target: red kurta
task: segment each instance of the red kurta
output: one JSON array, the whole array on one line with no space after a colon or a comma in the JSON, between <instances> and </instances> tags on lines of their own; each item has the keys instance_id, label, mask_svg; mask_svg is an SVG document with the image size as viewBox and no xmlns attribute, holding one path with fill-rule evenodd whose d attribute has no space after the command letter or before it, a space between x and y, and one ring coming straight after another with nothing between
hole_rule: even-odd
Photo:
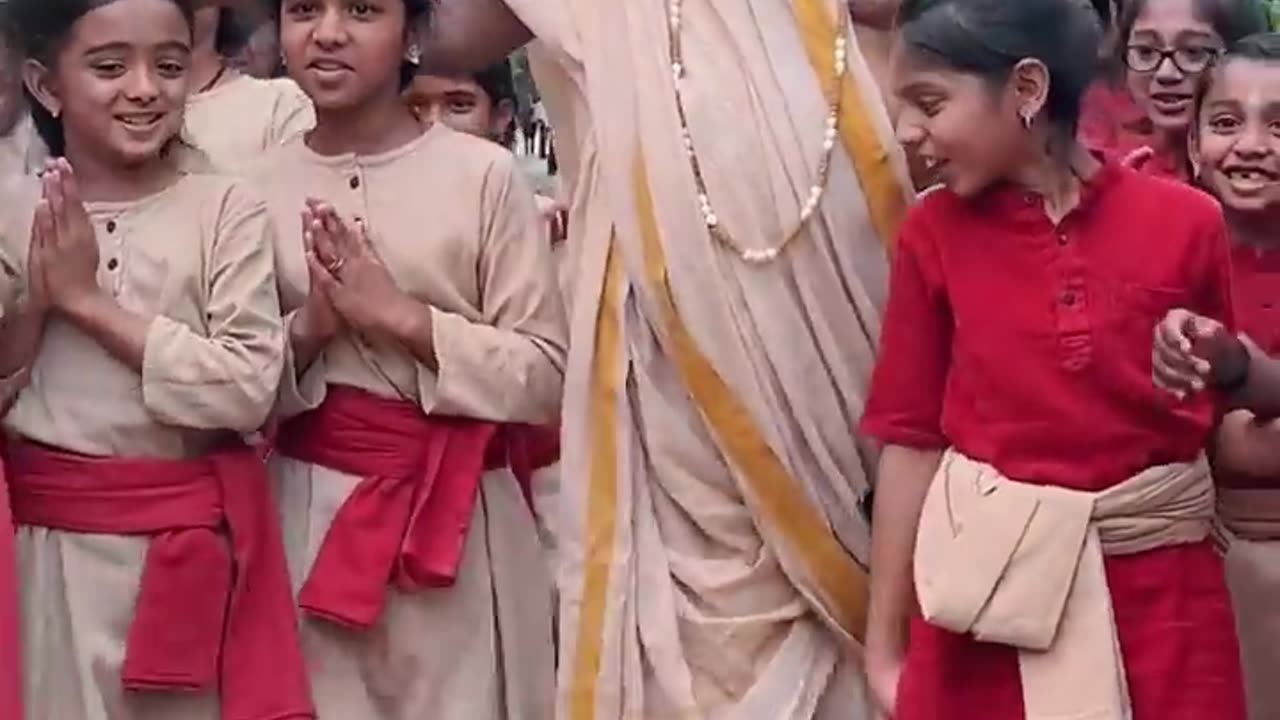
<instances>
[{"instance_id":1,"label":"red kurta","mask_svg":"<svg viewBox=\"0 0 1280 720\"><path fill-rule=\"evenodd\" d=\"M943 189L926 197L908 216L898 243L879 359L861 429L885 443L927 448L954 447L1018 480L1096 491L1119 483L1151 465L1193 460L1207 443L1216 414L1210 398L1181 403L1153 386L1151 376L1152 329L1169 308L1186 307L1234 326L1226 232L1216 203L1194 189L1107 164L1083 191L1080 206L1054 227L1037 198L1005 187L968 202ZM1243 720L1245 712L1235 632L1220 558L1208 542L1107 559L1107 569L1135 716L1139 720ZM1016 651L947 632L918 621L913 623L896 720L1014 720L1024 717Z\"/></svg>"},{"instance_id":2,"label":"red kurta","mask_svg":"<svg viewBox=\"0 0 1280 720\"><path fill-rule=\"evenodd\" d=\"M1189 180L1189 171L1184 158L1177 157L1161 149L1162 144L1156 136L1151 122L1135 103L1127 90L1104 79L1094 83L1083 98L1078 135L1082 143L1112 161L1124 162L1140 149L1147 148L1153 153L1135 165L1146 174L1184 181Z\"/></svg>"},{"instance_id":3,"label":"red kurta","mask_svg":"<svg viewBox=\"0 0 1280 720\"><path fill-rule=\"evenodd\" d=\"M1270 355L1280 354L1280 249L1264 249L1253 246L1234 245L1231 252L1234 302L1239 330L1247 335ZM1223 485L1234 487L1253 487L1275 489L1277 478L1264 478L1219 472L1217 479Z\"/></svg>"}]
</instances>

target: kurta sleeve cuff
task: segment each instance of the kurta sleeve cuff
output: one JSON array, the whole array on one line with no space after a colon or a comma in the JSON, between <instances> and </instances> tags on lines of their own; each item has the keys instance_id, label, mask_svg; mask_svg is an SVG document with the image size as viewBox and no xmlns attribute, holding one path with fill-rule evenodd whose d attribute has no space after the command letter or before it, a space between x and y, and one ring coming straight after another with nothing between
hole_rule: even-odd
<instances>
[{"instance_id":1,"label":"kurta sleeve cuff","mask_svg":"<svg viewBox=\"0 0 1280 720\"><path fill-rule=\"evenodd\" d=\"M946 436L940 432L907 425L868 416L859 424L859 431L862 435L873 438L885 445L894 445L924 450L946 449L952 445Z\"/></svg>"},{"instance_id":2,"label":"kurta sleeve cuff","mask_svg":"<svg viewBox=\"0 0 1280 720\"><path fill-rule=\"evenodd\" d=\"M430 413L468 417L499 422L516 422L539 424L555 420L564 378L533 341L514 332L472 322L463 317L432 308L433 338L438 370L435 374L419 365L419 383L424 409Z\"/></svg>"},{"instance_id":3,"label":"kurta sleeve cuff","mask_svg":"<svg viewBox=\"0 0 1280 720\"><path fill-rule=\"evenodd\" d=\"M277 396L276 415L280 420L285 420L318 408L323 402L327 393L325 354L323 350L319 352L309 367L300 374L295 353L291 342L286 342L282 376ZM295 311L286 316L285 328L290 327L297 313ZM286 338L291 335L286 331Z\"/></svg>"},{"instance_id":4,"label":"kurta sleeve cuff","mask_svg":"<svg viewBox=\"0 0 1280 720\"><path fill-rule=\"evenodd\" d=\"M142 389L145 408L160 422L188 428L233 430L248 433L260 429L269 415L279 379L280 357L279 352L267 355L275 361L264 366L196 334L185 325L164 316L158 316L151 321L145 343L142 371Z\"/></svg>"}]
</instances>

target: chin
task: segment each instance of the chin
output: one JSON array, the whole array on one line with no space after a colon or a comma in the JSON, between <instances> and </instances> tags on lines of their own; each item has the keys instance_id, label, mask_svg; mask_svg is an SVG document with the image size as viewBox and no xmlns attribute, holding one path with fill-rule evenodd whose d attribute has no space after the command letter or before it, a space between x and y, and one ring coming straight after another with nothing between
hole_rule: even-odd
<instances>
[{"instance_id":1,"label":"chin","mask_svg":"<svg viewBox=\"0 0 1280 720\"><path fill-rule=\"evenodd\" d=\"M1149 112L1148 115L1155 129L1161 132L1173 135L1184 134L1190 131L1191 120L1191 115L1187 114L1185 117L1179 116L1175 117L1161 114L1156 112Z\"/></svg>"}]
</instances>

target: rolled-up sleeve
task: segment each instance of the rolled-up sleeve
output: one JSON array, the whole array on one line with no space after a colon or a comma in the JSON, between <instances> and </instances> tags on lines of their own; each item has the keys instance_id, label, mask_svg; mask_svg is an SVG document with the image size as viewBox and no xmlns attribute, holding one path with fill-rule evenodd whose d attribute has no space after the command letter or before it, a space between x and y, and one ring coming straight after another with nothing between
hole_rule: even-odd
<instances>
[{"instance_id":1,"label":"rolled-up sleeve","mask_svg":"<svg viewBox=\"0 0 1280 720\"><path fill-rule=\"evenodd\" d=\"M943 402L950 364L953 321L935 252L929 238L916 223L908 222L902 230L894 260L880 346L867 404L860 426L863 433L888 444L929 449L947 447L949 443L942 429Z\"/></svg>"},{"instance_id":2,"label":"rolled-up sleeve","mask_svg":"<svg viewBox=\"0 0 1280 720\"><path fill-rule=\"evenodd\" d=\"M283 364L285 339L275 279L272 226L265 205L238 186L232 186L224 196L209 257L206 280L205 328L199 330L161 315L153 319L146 341L142 379L145 406L156 419L173 425L199 429L226 429L244 432L256 431L264 422L274 404Z\"/></svg>"},{"instance_id":3,"label":"rolled-up sleeve","mask_svg":"<svg viewBox=\"0 0 1280 720\"><path fill-rule=\"evenodd\" d=\"M519 177L513 160L506 157L490 166L486 180L479 263L482 319L478 322L454 313L433 309L433 331L438 371L419 368L419 388L426 412L503 422L546 423L555 421L559 415L567 348L566 322L550 247L545 241L531 190Z\"/></svg>"}]
</instances>

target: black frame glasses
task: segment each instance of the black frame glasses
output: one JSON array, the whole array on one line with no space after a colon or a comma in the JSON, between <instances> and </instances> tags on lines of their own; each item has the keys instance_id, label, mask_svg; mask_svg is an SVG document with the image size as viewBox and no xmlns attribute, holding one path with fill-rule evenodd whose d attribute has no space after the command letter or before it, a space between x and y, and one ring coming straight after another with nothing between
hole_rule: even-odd
<instances>
[{"instance_id":1,"label":"black frame glasses","mask_svg":"<svg viewBox=\"0 0 1280 720\"><path fill-rule=\"evenodd\" d=\"M1141 73L1151 73L1156 71L1167 61L1171 61L1178 70L1185 74L1196 74L1204 72L1218 59L1222 52L1220 48L1200 46L1185 46L1166 49L1139 43L1126 46L1124 54L1124 63L1131 70Z\"/></svg>"}]
</instances>

